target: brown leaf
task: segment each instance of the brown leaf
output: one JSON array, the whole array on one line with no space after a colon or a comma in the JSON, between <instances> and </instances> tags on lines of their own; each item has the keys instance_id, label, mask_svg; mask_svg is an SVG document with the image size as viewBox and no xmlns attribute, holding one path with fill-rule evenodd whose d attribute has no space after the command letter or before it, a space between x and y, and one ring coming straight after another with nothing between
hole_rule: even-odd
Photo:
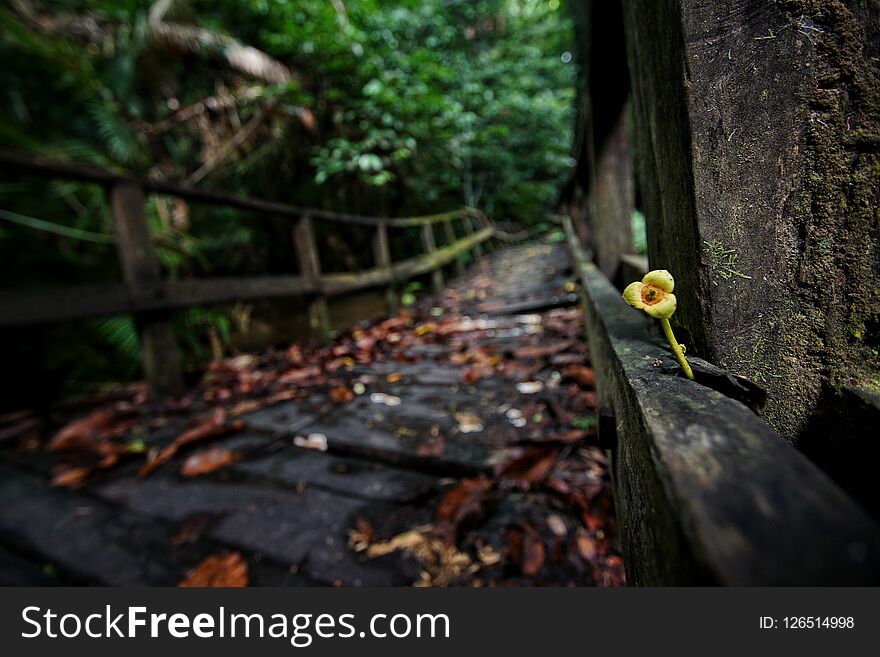
<instances>
[{"instance_id":1,"label":"brown leaf","mask_svg":"<svg viewBox=\"0 0 880 657\"><path fill-rule=\"evenodd\" d=\"M463 369L461 374L462 382L470 385L487 376L490 376L494 371L494 367L491 366L484 363L478 363Z\"/></svg>"},{"instance_id":2,"label":"brown leaf","mask_svg":"<svg viewBox=\"0 0 880 657\"><path fill-rule=\"evenodd\" d=\"M246 587L248 583L248 564L238 552L231 552L223 554L209 556L199 563L180 583L179 587Z\"/></svg>"},{"instance_id":3,"label":"brown leaf","mask_svg":"<svg viewBox=\"0 0 880 657\"><path fill-rule=\"evenodd\" d=\"M78 450L96 454L102 456L124 450L124 446L112 444L108 439L124 433L129 430L136 424L136 420L131 409L121 411L113 409L101 409L70 423L60 430L50 441L47 446L48 451L55 451Z\"/></svg>"},{"instance_id":4,"label":"brown leaf","mask_svg":"<svg viewBox=\"0 0 880 657\"><path fill-rule=\"evenodd\" d=\"M110 468L117 464L120 458L118 454L114 453L109 453L92 466L76 467L72 467L64 468L56 472L50 482L52 486L63 487L74 489L79 487L92 473Z\"/></svg>"},{"instance_id":5,"label":"brown leaf","mask_svg":"<svg viewBox=\"0 0 880 657\"><path fill-rule=\"evenodd\" d=\"M575 386L572 386L573 390L571 392L572 407L576 413L581 413L588 411L593 411L597 410L599 406L598 397L595 391L582 391Z\"/></svg>"},{"instance_id":6,"label":"brown leaf","mask_svg":"<svg viewBox=\"0 0 880 657\"><path fill-rule=\"evenodd\" d=\"M211 515L206 514L189 517L182 523L170 540L171 545L175 547L181 547L195 544L200 540L202 535L210 525L213 519Z\"/></svg>"},{"instance_id":7,"label":"brown leaf","mask_svg":"<svg viewBox=\"0 0 880 657\"><path fill-rule=\"evenodd\" d=\"M80 487L85 480L92 472L92 467L73 467L64 469L55 474L51 480L51 486L74 488Z\"/></svg>"},{"instance_id":8,"label":"brown leaf","mask_svg":"<svg viewBox=\"0 0 880 657\"><path fill-rule=\"evenodd\" d=\"M462 480L460 484L445 494L437 508L437 526L438 532L449 540L453 540L460 526L463 522L472 520L482 515L484 502L493 485L491 481L482 477Z\"/></svg>"},{"instance_id":9,"label":"brown leaf","mask_svg":"<svg viewBox=\"0 0 880 657\"><path fill-rule=\"evenodd\" d=\"M524 575L532 577L538 574L544 564L545 556L545 549L542 540L534 528L527 524L523 542L522 565L522 571Z\"/></svg>"},{"instance_id":10,"label":"brown leaf","mask_svg":"<svg viewBox=\"0 0 880 657\"><path fill-rule=\"evenodd\" d=\"M524 523L517 526L509 527L507 533L507 550L514 561L519 565L522 572L525 576L533 577L539 573L544 564L545 558L545 551L543 543L537 531L530 524Z\"/></svg>"},{"instance_id":11,"label":"brown leaf","mask_svg":"<svg viewBox=\"0 0 880 657\"><path fill-rule=\"evenodd\" d=\"M536 484L542 483L556 462L559 454L559 448L552 446L543 446L525 450L522 454L503 465L498 474L503 477L511 480L523 489L527 489Z\"/></svg>"},{"instance_id":12,"label":"brown leaf","mask_svg":"<svg viewBox=\"0 0 880 657\"><path fill-rule=\"evenodd\" d=\"M332 402L337 403L343 403L353 400L354 394L351 389L344 385L339 385L331 388L329 392L329 396Z\"/></svg>"},{"instance_id":13,"label":"brown leaf","mask_svg":"<svg viewBox=\"0 0 880 657\"><path fill-rule=\"evenodd\" d=\"M289 370L281 375L278 380L282 383L289 384L302 385L308 383L315 383L321 379L321 368L313 365L312 366L300 367Z\"/></svg>"},{"instance_id":14,"label":"brown leaf","mask_svg":"<svg viewBox=\"0 0 880 657\"><path fill-rule=\"evenodd\" d=\"M570 339L542 346L539 345L523 347L514 351L514 356L519 359L528 359L541 358L559 353L571 347L573 343Z\"/></svg>"},{"instance_id":15,"label":"brown leaf","mask_svg":"<svg viewBox=\"0 0 880 657\"><path fill-rule=\"evenodd\" d=\"M210 438L241 430L244 426L244 422L240 420L228 423L225 422L226 418L225 412L221 409L217 409L209 418L202 418L197 425L179 435L171 444L160 450L151 450L148 454L146 463L142 466L139 472L139 477L146 477L159 467L173 458L181 447Z\"/></svg>"},{"instance_id":16,"label":"brown leaf","mask_svg":"<svg viewBox=\"0 0 880 657\"><path fill-rule=\"evenodd\" d=\"M563 376L573 380L583 387L591 389L595 387L595 379L593 369L583 365L570 365L563 370Z\"/></svg>"},{"instance_id":17,"label":"brown leaf","mask_svg":"<svg viewBox=\"0 0 880 657\"><path fill-rule=\"evenodd\" d=\"M569 444L579 442L591 434L586 431L578 429L572 429L567 431L546 436L541 440L548 442L557 442Z\"/></svg>"},{"instance_id":18,"label":"brown leaf","mask_svg":"<svg viewBox=\"0 0 880 657\"><path fill-rule=\"evenodd\" d=\"M192 477L210 473L234 463L240 459L240 455L233 451L225 448L213 448L193 454L186 459L181 468L180 473L186 477Z\"/></svg>"}]
</instances>

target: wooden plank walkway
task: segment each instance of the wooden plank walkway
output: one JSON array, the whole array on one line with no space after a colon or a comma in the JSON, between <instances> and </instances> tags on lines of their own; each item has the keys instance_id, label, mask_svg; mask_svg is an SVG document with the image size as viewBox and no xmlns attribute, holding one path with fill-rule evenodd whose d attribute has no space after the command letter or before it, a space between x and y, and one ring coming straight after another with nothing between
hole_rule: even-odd
<instances>
[{"instance_id":1,"label":"wooden plank walkway","mask_svg":"<svg viewBox=\"0 0 880 657\"><path fill-rule=\"evenodd\" d=\"M207 376L184 400L147 407L136 387L130 397L100 406L54 414L50 420L19 415L0 424L0 584L177 584L212 556L234 553L228 560L253 585L620 585L623 579L605 457L596 444L596 400L569 258L563 244L540 243L507 248L479 259L466 275L449 283L442 299L376 325L356 328L319 349L293 347L256 356L242 356L211 366Z\"/></svg>"}]
</instances>

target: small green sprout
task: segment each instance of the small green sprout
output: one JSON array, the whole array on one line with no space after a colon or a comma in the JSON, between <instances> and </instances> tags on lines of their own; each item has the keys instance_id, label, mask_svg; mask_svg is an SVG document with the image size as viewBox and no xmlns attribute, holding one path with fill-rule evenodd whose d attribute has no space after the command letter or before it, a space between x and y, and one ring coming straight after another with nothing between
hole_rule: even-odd
<instances>
[{"instance_id":1,"label":"small green sprout","mask_svg":"<svg viewBox=\"0 0 880 657\"><path fill-rule=\"evenodd\" d=\"M647 314L660 320L665 335L680 365L689 379L694 379L693 372L684 355L683 345L679 344L675 338L669 320L676 308L676 296L672 294L674 287L674 277L666 270L655 270L647 273L641 282L630 283L624 291L622 297L625 302L637 309L644 310Z\"/></svg>"}]
</instances>

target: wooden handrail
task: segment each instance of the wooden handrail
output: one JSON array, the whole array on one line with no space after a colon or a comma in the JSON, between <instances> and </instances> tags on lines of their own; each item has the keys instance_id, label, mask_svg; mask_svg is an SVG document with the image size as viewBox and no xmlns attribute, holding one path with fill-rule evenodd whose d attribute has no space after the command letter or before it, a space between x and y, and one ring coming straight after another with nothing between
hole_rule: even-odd
<instances>
[{"instance_id":1,"label":"wooden handrail","mask_svg":"<svg viewBox=\"0 0 880 657\"><path fill-rule=\"evenodd\" d=\"M89 165L69 163L0 149L0 167L18 172L25 172L44 177L94 183L109 187L123 183L134 183L140 185L145 192L176 197L192 201L289 217L299 217L307 215L314 219L363 225L376 226L383 224L394 227L409 227L450 221L479 211L465 207L443 213L415 216L387 218L329 211L317 208L302 207L283 203L207 190L115 172L105 168Z\"/></svg>"},{"instance_id":2,"label":"wooden handrail","mask_svg":"<svg viewBox=\"0 0 880 657\"><path fill-rule=\"evenodd\" d=\"M498 230L486 214L469 207L430 215L390 218L340 213L196 189L111 171L105 168L61 162L0 149L0 167L45 177L96 183L108 188L116 244L124 283L25 290L0 290L0 326L12 327L111 314L133 314L141 338L145 372L154 392L161 394L181 392L182 381L177 350L167 312L182 308L261 298L305 296L309 322L315 337L324 337L330 333L327 297L373 287L388 287L387 299L390 312L397 306L390 286L420 274L432 273L435 294L440 292L443 284L441 268L464 257L471 249L480 256L482 245L496 237L506 242L516 237ZM199 202L295 218L292 236L301 272L297 275L216 278L163 282L144 214L146 193L168 195ZM344 222L374 227L375 268L360 272L322 273L320 254L313 228L313 220ZM420 227L425 253L396 263L391 260L388 237L388 227ZM433 226L443 223L445 244L437 247ZM462 217L466 235L456 240L453 220Z\"/></svg>"},{"instance_id":3,"label":"wooden handrail","mask_svg":"<svg viewBox=\"0 0 880 657\"><path fill-rule=\"evenodd\" d=\"M880 528L847 494L744 404L716 390L678 375L678 368L650 319L626 305L605 275L587 259L568 218L563 219L566 236L584 292L584 307L591 358L602 408L599 425L599 440L610 452L628 583L635 585L868 585L880 582Z\"/></svg>"}]
</instances>

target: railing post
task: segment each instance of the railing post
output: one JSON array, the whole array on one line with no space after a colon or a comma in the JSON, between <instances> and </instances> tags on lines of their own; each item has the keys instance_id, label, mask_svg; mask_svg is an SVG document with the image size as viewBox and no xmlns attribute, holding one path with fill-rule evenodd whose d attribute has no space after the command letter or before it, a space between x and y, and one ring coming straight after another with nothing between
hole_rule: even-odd
<instances>
[{"instance_id":1,"label":"railing post","mask_svg":"<svg viewBox=\"0 0 880 657\"><path fill-rule=\"evenodd\" d=\"M388 224L384 221L377 225L374 237L373 244L375 263L376 267L385 270L391 273L391 265L392 265L388 235ZM394 281L392 277L391 282L386 290L386 309L389 315L393 315L397 313L398 309L397 297L394 288Z\"/></svg>"},{"instance_id":2,"label":"railing post","mask_svg":"<svg viewBox=\"0 0 880 657\"><path fill-rule=\"evenodd\" d=\"M145 201L143 186L137 182L124 181L114 183L110 190L110 203L118 256L125 284L131 297L136 299L160 294L162 285L159 263L154 250L145 214ZM134 319L139 335L145 374L153 395L175 395L183 392L184 386L179 353L172 326L167 314L158 312L136 314Z\"/></svg>"},{"instance_id":3,"label":"railing post","mask_svg":"<svg viewBox=\"0 0 880 657\"><path fill-rule=\"evenodd\" d=\"M469 213L464 219L464 223L468 236L478 231L476 220L473 215ZM484 250L482 244L478 244L474 246L474 253L476 257L480 257L484 255Z\"/></svg>"},{"instance_id":4,"label":"railing post","mask_svg":"<svg viewBox=\"0 0 880 657\"><path fill-rule=\"evenodd\" d=\"M455 217L450 217L443 222L445 240L447 245L451 245L455 243L456 239L453 223ZM461 256L457 256L454 262L454 268L457 276L462 276L464 273L464 263Z\"/></svg>"},{"instance_id":5,"label":"railing post","mask_svg":"<svg viewBox=\"0 0 880 657\"><path fill-rule=\"evenodd\" d=\"M311 283L313 292L308 304L308 312L309 324L313 337L322 340L330 338L331 332L327 302L322 289L320 260L311 217L307 213L297 220L294 230L294 243L300 265L302 275Z\"/></svg>"},{"instance_id":6,"label":"railing post","mask_svg":"<svg viewBox=\"0 0 880 657\"><path fill-rule=\"evenodd\" d=\"M426 253L430 254L436 251L436 244L433 229L433 225L429 222L422 224L422 241L423 247ZM444 279L442 269L437 266L431 273L432 292L438 299L442 297L444 286Z\"/></svg>"}]
</instances>

